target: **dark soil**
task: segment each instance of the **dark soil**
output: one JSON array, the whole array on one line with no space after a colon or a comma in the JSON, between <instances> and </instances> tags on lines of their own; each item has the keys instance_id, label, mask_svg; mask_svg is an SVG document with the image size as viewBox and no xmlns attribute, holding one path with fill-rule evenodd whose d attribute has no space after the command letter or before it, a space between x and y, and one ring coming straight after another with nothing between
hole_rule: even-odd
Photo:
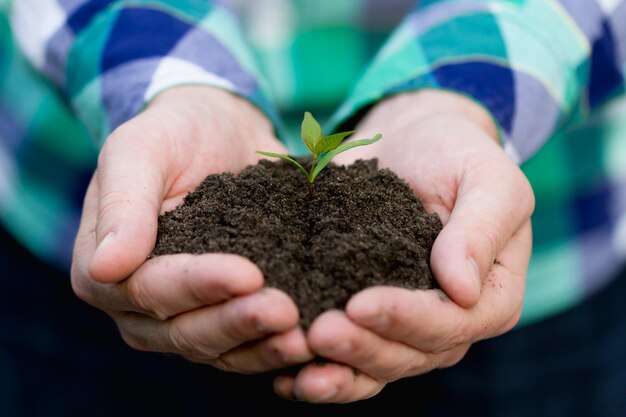
<instances>
[{"instance_id":1,"label":"dark soil","mask_svg":"<svg viewBox=\"0 0 626 417\"><path fill-rule=\"evenodd\" d=\"M195 191L188 194L180 206L159 218L157 243L152 256L177 253L227 252L243 255L257 264L264 274L266 285L283 290L292 297L300 309L302 326L306 329L317 315L329 309L343 309L351 295L369 286L384 285L425 289L437 287L429 266L431 247L442 226L439 216L427 213L408 185L390 170L377 168L377 160L358 161L348 167L331 164L317 177L313 194L309 193L308 184L303 174L292 165L278 161L263 161L247 168L237 176L228 173L208 176ZM308 160L299 157L300 162L308 166Z\"/></svg>"}]
</instances>

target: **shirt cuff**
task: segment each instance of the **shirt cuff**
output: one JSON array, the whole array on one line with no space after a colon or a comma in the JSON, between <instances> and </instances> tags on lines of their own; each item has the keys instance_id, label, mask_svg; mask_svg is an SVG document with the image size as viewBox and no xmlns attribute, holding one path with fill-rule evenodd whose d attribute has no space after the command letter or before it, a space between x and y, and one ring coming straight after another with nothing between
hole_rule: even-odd
<instances>
[{"instance_id":1,"label":"shirt cuff","mask_svg":"<svg viewBox=\"0 0 626 417\"><path fill-rule=\"evenodd\" d=\"M493 118L498 128L502 145L516 162L522 163L533 155L560 125L579 112L581 94L587 82L586 75L580 68L581 63L585 63L590 53L588 41L577 33L567 18L567 13L555 2L530 0L522 3L499 1L430 1L415 9L408 15L373 61L348 98L329 121L330 129L344 128L355 121L370 106L384 98L399 93L427 88L441 89L459 93L472 99L486 109Z\"/></svg>"},{"instance_id":2,"label":"shirt cuff","mask_svg":"<svg viewBox=\"0 0 626 417\"><path fill-rule=\"evenodd\" d=\"M154 2L145 7L115 6L103 11L89 26L79 33L67 58L66 75L66 89L76 113L88 128L94 138L101 144L114 129L137 114L157 95L164 90L181 85L203 85L224 89L248 100L266 115L279 132L283 127L277 112L268 97L267 88L256 68L254 60L242 36L235 16L225 8L213 6L202 12L186 13L172 9L163 2Z\"/></svg>"}]
</instances>

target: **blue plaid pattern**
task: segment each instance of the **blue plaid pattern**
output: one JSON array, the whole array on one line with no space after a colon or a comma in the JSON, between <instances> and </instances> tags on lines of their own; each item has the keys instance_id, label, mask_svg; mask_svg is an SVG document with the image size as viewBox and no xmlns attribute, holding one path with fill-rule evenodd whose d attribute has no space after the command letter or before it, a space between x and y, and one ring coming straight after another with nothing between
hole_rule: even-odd
<instances>
[{"instance_id":1,"label":"blue plaid pattern","mask_svg":"<svg viewBox=\"0 0 626 417\"><path fill-rule=\"evenodd\" d=\"M292 132L304 109L324 115L325 132L350 124L359 111L390 95L422 88L448 89L466 95L487 109L498 125L502 146L530 178L538 201L533 219L534 243L522 324L537 320L571 307L606 284L626 259L626 107L624 93L626 62L626 0L427 0L421 1L345 0L292 1L106 0L22 0L0 4L0 222L32 252L63 270L68 269L84 191L101 145L111 131L137 113L159 93L173 86L192 83L220 87L248 99L268 116L280 137L294 154L305 152Z\"/></svg>"}]
</instances>

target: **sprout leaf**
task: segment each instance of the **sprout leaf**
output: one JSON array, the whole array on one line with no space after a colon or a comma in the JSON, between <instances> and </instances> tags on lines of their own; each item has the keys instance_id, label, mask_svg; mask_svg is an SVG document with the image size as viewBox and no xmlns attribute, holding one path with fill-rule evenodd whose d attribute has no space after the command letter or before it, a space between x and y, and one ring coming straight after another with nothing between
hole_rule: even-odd
<instances>
[{"instance_id":1,"label":"sprout leaf","mask_svg":"<svg viewBox=\"0 0 626 417\"><path fill-rule=\"evenodd\" d=\"M309 183L309 192L313 194L313 182L318 175L330 162L335 156L354 147L368 145L380 140L382 135L377 133L373 138L357 140L344 143L345 138L356 132L352 131L340 132L328 136L324 136L320 125L310 112L305 112L301 125L301 137L304 143L313 155L312 161L309 170L305 168L292 157L285 155L261 151L257 151L256 153L263 155L282 159L291 163L304 173Z\"/></svg>"},{"instance_id":2,"label":"sprout leaf","mask_svg":"<svg viewBox=\"0 0 626 417\"><path fill-rule=\"evenodd\" d=\"M313 182L322 169L338 154L348 150L355 147L368 145L378 141L382 138L382 134L376 134L373 138L357 140L339 145L337 148L325 154L319 161L312 172L310 177L310 181Z\"/></svg>"},{"instance_id":3,"label":"sprout leaf","mask_svg":"<svg viewBox=\"0 0 626 417\"><path fill-rule=\"evenodd\" d=\"M307 178L309 178L309 174L305 168L299 163L297 161L290 157L285 155L268 152L261 151L257 151L256 153L267 156L279 158L287 161L293 164L297 167L305 174Z\"/></svg>"},{"instance_id":4,"label":"sprout leaf","mask_svg":"<svg viewBox=\"0 0 626 417\"><path fill-rule=\"evenodd\" d=\"M301 135L304 142L311 152L315 152L315 148L317 144L322 138L322 131L321 127L317 121L310 112L306 112L302 122L301 127Z\"/></svg>"},{"instance_id":5,"label":"sprout leaf","mask_svg":"<svg viewBox=\"0 0 626 417\"><path fill-rule=\"evenodd\" d=\"M338 133L328 136L323 137L316 145L314 151L316 154L320 155L333 150L337 148L343 141L346 137L354 133L354 131L349 131Z\"/></svg>"}]
</instances>

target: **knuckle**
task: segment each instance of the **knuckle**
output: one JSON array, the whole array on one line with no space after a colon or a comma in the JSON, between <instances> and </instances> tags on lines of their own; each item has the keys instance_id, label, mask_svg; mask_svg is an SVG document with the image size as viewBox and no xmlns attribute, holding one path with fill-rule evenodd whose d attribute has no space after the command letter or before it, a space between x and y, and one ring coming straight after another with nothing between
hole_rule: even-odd
<instances>
[{"instance_id":1,"label":"knuckle","mask_svg":"<svg viewBox=\"0 0 626 417\"><path fill-rule=\"evenodd\" d=\"M438 354L455 348L460 345L467 343L472 337L472 330L470 327L469 323L463 322L458 322L454 327L446 336L441 338L441 342L431 350L431 354L432 353Z\"/></svg>"},{"instance_id":2,"label":"knuckle","mask_svg":"<svg viewBox=\"0 0 626 417\"><path fill-rule=\"evenodd\" d=\"M173 321L167 322L167 333L172 347L175 353L185 356L197 358L199 360L205 363L219 361L220 353L215 352L204 344L199 340L194 339L189 332L184 330L175 319Z\"/></svg>"},{"instance_id":3,"label":"knuckle","mask_svg":"<svg viewBox=\"0 0 626 417\"><path fill-rule=\"evenodd\" d=\"M126 286L128 294L135 306L142 311L147 313L153 317L160 320L166 320L169 316L166 312L161 309L145 282L144 280L131 278L127 280Z\"/></svg>"},{"instance_id":4,"label":"knuckle","mask_svg":"<svg viewBox=\"0 0 626 417\"><path fill-rule=\"evenodd\" d=\"M197 364L210 365L217 368L216 363L215 365L215 360L208 357L191 355L181 354L179 356L190 362L197 363Z\"/></svg>"},{"instance_id":5,"label":"knuckle","mask_svg":"<svg viewBox=\"0 0 626 417\"><path fill-rule=\"evenodd\" d=\"M406 376L421 375L428 373L436 368L436 364L433 358L433 354L424 353L417 356L417 358L404 370L396 372L394 375L389 375L388 378L389 381L397 380Z\"/></svg>"},{"instance_id":6,"label":"knuckle","mask_svg":"<svg viewBox=\"0 0 626 417\"><path fill-rule=\"evenodd\" d=\"M215 368L225 372L242 374L243 375L251 375L255 373L245 370L239 369L234 366L227 360L222 357L224 356L219 356L215 358L208 360L207 364L208 363Z\"/></svg>"},{"instance_id":7,"label":"knuckle","mask_svg":"<svg viewBox=\"0 0 626 417\"><path fill-rule=\"evenodd\" d=\"M135 350L142 351L150 351L149 346L146 340L122 329L120 329L120 334L124 342L130 347Z\"/></svg>"},{"instance_id":8,"label":"knuckle","mask_svg":"<svg viewBox=\"0 0 626 417\"><path fill-rule=\"evenodd\" d=\"M220 355L210 359L211 365L216 368L226 372L236 372L244 374L250 372L245 372L236 368L230 361L226 359L224 355Z\"/></svg>"},{"instance_id":9,"label":"knuckle","mask_svg":"<svg viewBox=\"0 0 626 417\"><path fill-rule=\"evenodd\" d=\"M467 353L469 349L470 345L465 345L460 347L449 352L449 354L444 357L438 367L439 368L446 368L451 367L457 364L464 358Z\"/></svg>"},{"instance_id":10,"label":"knuckle","mask_svg":"<svg viewBox=\"0 0 626 417\"><path fill-rule=\"evenodd\" d=\"M176 352L185 355L193 356L197 357L201 356L195 347L194 343L190 340L186 333L182 331L181 327L174 321L169 327L168 331L168 335L171 342Z\"/></svg>"},{"instance_id":11,"label":"knuckle","mask_svg":"<svg viewBox=\"0 0 626 417\"><path fill-rule=\"evenodd\" d=\"M71 286L72 290L77 297L88 304L92 305L96 305L96 298L93 292L89 286L85 284L85 279L79 274L72 271L71 276Z\"/></svg>"}]
</instances>

